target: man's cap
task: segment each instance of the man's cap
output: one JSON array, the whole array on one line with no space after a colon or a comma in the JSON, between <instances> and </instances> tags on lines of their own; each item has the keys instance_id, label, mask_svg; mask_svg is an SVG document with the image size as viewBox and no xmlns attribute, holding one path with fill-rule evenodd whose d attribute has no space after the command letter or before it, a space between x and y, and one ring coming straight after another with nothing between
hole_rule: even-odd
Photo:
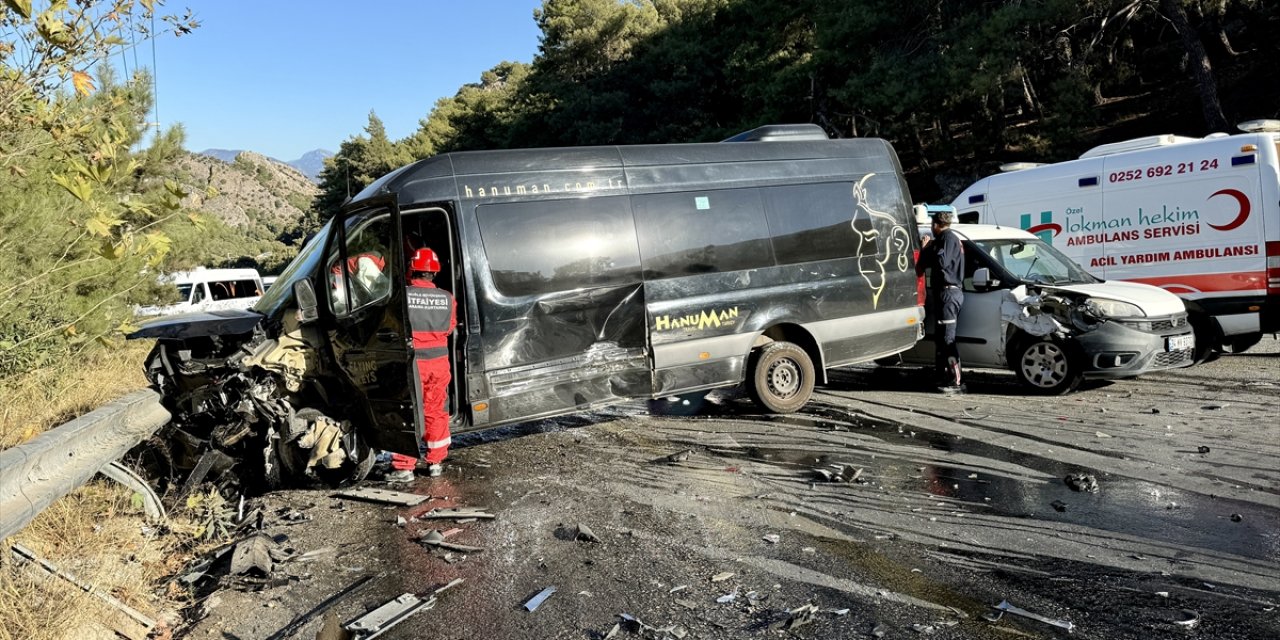
<instances>
[{"instance_id":1,"label":"man's cap","mask_svg":"<svg viewBox=\"0 0 1280 640\"><path fill-rule=\"evenodd\" d=\"M930 216L933 221L939 224L946 225L952 225L955 221L955 214L951 211L936 211L930 213Z\"/></svg>"}]
</instances>

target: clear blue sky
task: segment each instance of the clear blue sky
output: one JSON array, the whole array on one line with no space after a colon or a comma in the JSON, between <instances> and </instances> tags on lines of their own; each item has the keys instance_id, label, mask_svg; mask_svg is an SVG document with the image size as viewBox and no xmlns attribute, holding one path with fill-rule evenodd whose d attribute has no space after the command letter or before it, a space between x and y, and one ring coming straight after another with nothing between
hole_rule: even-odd
<instances>
[{"instance_id":1,"label":"clear blue sky","mask_svg":"<svg viewBox=\"0 0 1280 640\"><path fill-rule=\"evenodd\" d=\"M161 14L182 13L189 7L202 26L179 39L166 32L154 41L159 120L164 128L179 122L185 126L189 151L213 148L252 150L288 162L317 147L335 152L342 141L363 132L370 110L376 112L393 141L412 134L439 98L454 95L463 84L479 81L480 74L505 60L531 62L537 51L539 33L532 17L539 0L167 0ZM152 45L148 42L123 56L123 65L152 67Z\"/></svg>"}]
</instances>

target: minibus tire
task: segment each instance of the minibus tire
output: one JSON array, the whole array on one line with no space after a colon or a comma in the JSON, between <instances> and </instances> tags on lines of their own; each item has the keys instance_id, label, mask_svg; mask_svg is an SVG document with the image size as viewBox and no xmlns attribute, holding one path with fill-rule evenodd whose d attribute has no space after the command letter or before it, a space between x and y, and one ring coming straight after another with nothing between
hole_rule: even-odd
<instances>
[{"instance_id":1,"label":"minibus tire","mask_svg":"<svg viewBox=\"0 0 1280 640\"><path fill-rule=\"evenodd\" d=\"M1237 335L1228 337L1223 340L1223 346L1225 351L1234 354L1240 354L1257 345L1262 339L1262 333L1256 333Z\"/></svg>"},{"instance_id":2,"label":"minibus tire","mask_svg":"<svg viewBox=\"0 0 1280 640\"><path fill-rule=\"evenodd\" d=\"M780 341L770 343L756 350L751 358L750 377L748 388L751 397L759 406L772 413L792 413L803 407L811 397L815 382L814 367L808 354L800 346L787 342Z\"/></svg>"},{"instance_id":3,"label":"minibus tire","mask_svg":"<svg viewBox=\"0 0 1280 640\"><path fill-rule=\"evenodd\" d=\"M1076 389L1081 382L1083 377L1078 359L1063 342L1051 339L1028 339L1019 343L1011 363L1019 382L1038 393L1049 395L1064 395ZM1044 377L1043 371L1046 367L1056 372ZM1041 373L1032 372L1039 367Z\"/></svg>"}]
</instances>

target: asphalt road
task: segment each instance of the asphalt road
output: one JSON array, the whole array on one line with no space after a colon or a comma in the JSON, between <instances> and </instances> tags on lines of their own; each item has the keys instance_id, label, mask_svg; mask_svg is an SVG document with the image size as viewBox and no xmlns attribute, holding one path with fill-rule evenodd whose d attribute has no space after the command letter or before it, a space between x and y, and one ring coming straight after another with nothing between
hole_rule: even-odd
<instances>
[{"instance_id":1,"label":"asphalt road","mask_svg":"<svg viewBox=\"0 0 1280 640\"><path fill-rule=\"evenodd\" d=\"M320 490L278 492L259 499L267 529L284 547L314 556L282 563L275 571L277 584L214 575L197 590L199 619L181 635L194 638L265 638L364 575L374 578L331 610L342 622L402 593L426 593L458 577L465 582L439 595L437 604L387 632L382 638L601 638L621 621L619 635L703 638L1026 638L1066 637L1067 632L1049 622L1008 614L993 620L1002 601L1074 629L1071 638L1280 638L1280 343L1270 337L1252 351L1188 369L1111 383L1090 383L1066 398L1026 396L1009 373L970 373L968 395L951 398L928 392L915 369L860 367L837 370L801 414L761 416L747 400L725 393L665 400L458 437L445 477L419 480L404 489L433 497L419 507L399 508L340 499ZM430 508L483 506L497 517L469 523L416 520ZM415 541L419 531L458 529L447 540L484 549L450 556ZM1096 480L1097 492L1073 491L1063 479L1076 473ZM532 613L521 605L549 585L558 590ZM314 639L324 623L317 618L291 637ZM601 542L574 540L578 524L588 525ZM828 482L821 473L843 471L849 482ZM642 620L649 631L623 622L620 613ZM809 617L795 611L810 602L818 608Z\"/></svg>"}]
</instances>

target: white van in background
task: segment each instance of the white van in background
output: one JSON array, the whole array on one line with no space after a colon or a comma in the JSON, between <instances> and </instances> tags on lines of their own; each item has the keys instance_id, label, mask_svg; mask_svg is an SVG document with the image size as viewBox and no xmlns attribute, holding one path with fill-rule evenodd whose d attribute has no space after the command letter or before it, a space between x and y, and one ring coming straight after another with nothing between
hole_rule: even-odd
<instances>
[{"instance_id":1,"label":"white van in background","mask_svg":"<svg viewBox=\"0 0 1280 640\"><path fill-rule=\"evenodd\" d=\"M169 274L159 277L160 283L176 285L181 299L175 304L138 307L135 312L140 316L171 315L190 312L235 309L248 309L254 306L263 294L265 287L257 271L253 269L210 269L199 267L194 270Z\"/></svg>"},{"instance_id":2,"label":"white van in background","mask_svg":"<svg viewBox=\"0 0 1280 640\"><path fill-rule=\"evenodd\" d=\"M1280 120L1259 120L1242 124L1243 135L1214 134L1202 139L1160 135L1095 147L1076 160L993 175L971 185L954 202L960 221L1004 225L1027 229L1101 278L1153 284L1184 298L1197 334L1198 358L1214 348L1240 352L1256 344L1264 333L1280 332Z\"/></svg>"}]
</instances>

